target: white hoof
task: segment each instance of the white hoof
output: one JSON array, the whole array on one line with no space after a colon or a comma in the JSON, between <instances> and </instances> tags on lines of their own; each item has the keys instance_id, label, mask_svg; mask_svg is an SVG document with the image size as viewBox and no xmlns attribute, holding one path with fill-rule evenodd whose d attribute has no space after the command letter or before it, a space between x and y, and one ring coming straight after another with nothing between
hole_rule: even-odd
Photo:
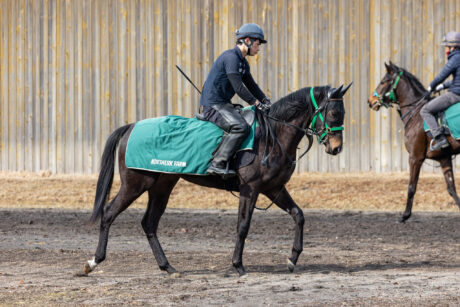
<instances>
[{"instance_id":1,"label":"white hoof","mask_svg":"<svg viewBox=\"0 0 460 307\"><path fill-rule=\"evenodd\" d=\"M287 262L288 268L290 272L293 272L295 268L295 265L288 257Z\"/></svg>"},{"instance_id":2,"label":"white hoof","mask_svg":"<svg viewBox=\"0 0 460 307\"><path fill-rule=\"evenodd\" d=\"M84 270L83 270L85 274L88 274L94 270L94 269L97 265L96 261L95 263L95 258L91 259L93 260L88 260L84 267Z\"/></svg>"}]
</instances>

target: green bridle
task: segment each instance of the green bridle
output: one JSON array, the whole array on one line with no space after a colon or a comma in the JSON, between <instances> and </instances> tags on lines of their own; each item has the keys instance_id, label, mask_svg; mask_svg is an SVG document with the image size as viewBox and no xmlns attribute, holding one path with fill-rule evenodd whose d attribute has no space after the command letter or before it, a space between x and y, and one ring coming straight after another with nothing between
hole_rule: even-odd
<instances>
[{"instance_id":1,"label":"green bridle","mask_svg":"<svg viewBox=\"0 0 460 307\"><path fill-rule=\"evenodd\" d=\"M324 141L325 136L334 131L340 131L344 130L344 126L336 127L329 127L327 123L324 119L321 113L321 109L318 106L314 96L313 91L314 87L311 87L310 94L313 105L315 108L315 114L312 120L312 122L310 128L312 131L317 137L318 143L323 143ZM317 131L315 127L316 121L318 117L320 117L319 118L323 124L323 129L319 131ZM335 100L333 99L328 99L328 103L331 100ZM337 100L343 100L341 99L334 99Z\"/></svg>"},{"instance_id":2,"label":"green bridle","mask_svg":"<svg viewBox=\"0 0 460 307\"><path fill-rule=\"evenodd\" d=\"M390 91L385 93L383 96L380 96L376 90L374 90L373 96L377 98L380 105L381 106L383 106L387 108L391 107L392 102L393 103L397 103L395 92L397 86L404 71L400 71L398 75L396 77ZM384 97L387 97L389 99L389 103L385 103L383 100Z\"/></svg>"}]
</instances>

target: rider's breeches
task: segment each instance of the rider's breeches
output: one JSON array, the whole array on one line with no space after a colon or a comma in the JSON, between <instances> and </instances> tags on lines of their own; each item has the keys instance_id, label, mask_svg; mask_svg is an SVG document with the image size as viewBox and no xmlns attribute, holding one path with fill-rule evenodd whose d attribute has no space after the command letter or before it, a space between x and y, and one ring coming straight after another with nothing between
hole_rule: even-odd
<instances>
[{"instance_id":1,"label":"rider's breeches","mask_svg":"<svg viewBox=\"0 0 460 307\"><path fill-rule=\"evenodd\" d=\"M436 114L445 110L452 105L460 101L460 95L457 95L451 92L448 92L430 101L421 109L420 114L428 126L434 138L443 133L443 128L439 126L436 120L435 116Z\"/></svg>"},{"instance_id":2,"label":"rider's breeches","mask_svg":"<svg viewBox=\"0 0 460 307\"><path fill-rule=\"evenodd\" d=\"M214 155L213 163L227 162L235 153L249 133L250 132L250 128L238 110L233 104L227 103L225 104L217 104L207 108L205 108L203 114L207 120L212 122L218 126L226 132L223 137L221 142Z\"/></svg>"}]
</instances>

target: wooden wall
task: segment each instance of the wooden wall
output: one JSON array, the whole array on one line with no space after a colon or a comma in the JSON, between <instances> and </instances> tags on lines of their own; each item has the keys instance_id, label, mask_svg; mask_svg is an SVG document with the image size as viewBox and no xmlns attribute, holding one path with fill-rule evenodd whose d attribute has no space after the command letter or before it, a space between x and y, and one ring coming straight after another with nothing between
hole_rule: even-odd
<instances>
[{"instance_id":1,"label":"wooden wall","mask_svg":"<svg viewBox=\"0 0 460 307\"><path fill-rule=\"evenodd\" d=\"M236 29L245 22L255 22L263 27L269 42L256 57L249 59L254 78L273 101L306 86L355 82L346 97L345 145L343 153L336 157L328 156L317 143L299 165L298 171L346 172L367 171L386 172L408 170L408 157L403 145L402 124L395 110L370 111L365 102L384 74L384 61L391 60L415 74L426 86L445 64L445 57L439 43L446 31L460 31L460 2L456 0L278 0L263 1L159 0L0 0L0 171L36 171L49 170L55 173L93 173L98 171L99 161L106 138L116 127L145 118L173 114L191 117L198 108L199 95L174 67L177 63L201 87L214 60L221 52L234 46ZM424 171L436 171L436 163L429 161Z\"/></svg>"}]
</instances>

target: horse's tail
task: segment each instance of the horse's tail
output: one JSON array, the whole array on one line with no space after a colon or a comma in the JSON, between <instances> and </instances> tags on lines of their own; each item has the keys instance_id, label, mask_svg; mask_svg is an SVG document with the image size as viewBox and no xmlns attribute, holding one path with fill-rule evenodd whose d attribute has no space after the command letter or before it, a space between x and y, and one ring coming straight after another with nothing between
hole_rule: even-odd
<instances>
[{"instance_id":1,"label":"horse's tail","mask_svg":"<svg viewBox=\"0 0 460 307\"><path fill-rule=\"evenodd\" d=\"M91 224L95 222L101 214L104 206L109 195L112 186L114 173L115 158L115 154L118 144L120 140L126 132L130 129L133 124L129 124L119 128L114 131L109 137L106 142L106 143L101 160L101 165L97 185L95 200L92 215L90 219Z\"/></svg>"}]
</instances>

